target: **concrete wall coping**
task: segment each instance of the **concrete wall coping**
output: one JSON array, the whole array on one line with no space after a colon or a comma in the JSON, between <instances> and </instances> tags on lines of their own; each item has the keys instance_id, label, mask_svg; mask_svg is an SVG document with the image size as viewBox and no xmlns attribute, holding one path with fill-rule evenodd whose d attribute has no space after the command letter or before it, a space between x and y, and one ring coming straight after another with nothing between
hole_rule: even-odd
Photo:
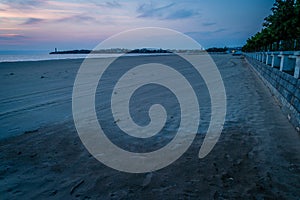
<instances>
[{"instance_id":1,"label":"concrete wall coping","mask_svg":"<svg viewBox=\"0 0 300 200\"><path fill-rule=\"evenodd\" d=\"M259 52L245 53L245 55L257 60L267 65L269 65L274 68L278 68L279 66L279 70L283 72L288 73L294 76L294 78L299 79L300 79L300 51L282 51L278 52Z\"/></svg>"},{"instance_id":2,"label":"concrete wall coping","mask_svg":"<svg viewBox=\"0 0 300 200\"><path fill-rule=\"evenodd\" d=\"M279 57L281 55L294 55L294 51L284 51L280 52L280 53Z\"/></svg>"}]
</instances>

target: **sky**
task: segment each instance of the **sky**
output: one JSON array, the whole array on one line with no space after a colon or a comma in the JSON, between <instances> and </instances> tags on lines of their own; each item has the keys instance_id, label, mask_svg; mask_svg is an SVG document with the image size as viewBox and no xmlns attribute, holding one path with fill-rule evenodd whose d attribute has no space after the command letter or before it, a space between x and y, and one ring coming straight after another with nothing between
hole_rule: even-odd
<instances>
[{"instance_id":1,"label":"sky","mask_svg":"<svg viewBox=\"0 0 300 200\"><path fill-rule=\"evenodd\" d=\"M230 46L228 47L242 46L248 38L254 34L262 28L263 19L270 14L274 0L187 0L165 1L113 0L114 1L90 0L0 0L0 50L52 50L57 47L59 50L80 49L92 49L102 41L111 36L118 33L135 28L150 27L159 27L173 29L183 33L191 37L201 44L204 48Z\"/></svg>"}]
</instances>

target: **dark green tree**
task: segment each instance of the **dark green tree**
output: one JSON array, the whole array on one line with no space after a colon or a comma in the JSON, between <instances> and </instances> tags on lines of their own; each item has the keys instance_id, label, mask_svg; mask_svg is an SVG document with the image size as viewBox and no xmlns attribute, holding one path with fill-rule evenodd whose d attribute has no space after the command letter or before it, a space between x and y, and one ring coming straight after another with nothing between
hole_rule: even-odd
<instances>
[{"instance_id":1,"label":"dark green tree","mask_svg":"<svg viewBox=\"0 0 300 200\"><path fill-rule=\"evenodd\" d=\"M299 42L300 30L300 0L276 0L272 8L272 13L267 17L264 20L262 31L256 34L252 37L248 39L246 44L243 48L244 51L256 51L279 50L294 50L297 46Z\"/></svg>"}]
</instances>

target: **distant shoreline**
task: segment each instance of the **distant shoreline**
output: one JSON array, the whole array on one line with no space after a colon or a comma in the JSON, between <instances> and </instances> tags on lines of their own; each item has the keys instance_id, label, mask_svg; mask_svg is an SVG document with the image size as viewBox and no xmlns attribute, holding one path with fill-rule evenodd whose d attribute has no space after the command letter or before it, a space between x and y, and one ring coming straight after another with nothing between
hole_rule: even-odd
<instances>
[{"instance_id":1,"label":"distant shoreline","mask_svg":"<svg viewBox=\"0 0 300 200\"><path fill-rule=\"evenodd\" d=\"M76 50L56 51L48 53L50 54L121 54L125 53L129 54L133 53L138 54L155 54L160 53L158 54L171 53L198 53L206 51L204 50L178 50L172 49L174 50L166 49L168 50L162 49L154 49L150 48L134 49L133 50L127 49L117 48L115 49L111 49L91 50L86 50L84 49L80 50Z\"/></svg>"},{"instance_id":2,"label":"distant shoreline","mask_svg":"<svg viewBox=\"0 0 300 200\"><path fill-rule=\"evenodd\" d=\"M139 49L133 49L135 50L116 48L118 49L111 49L93 50L86 50L84 49L80 50L76 50L58 51L51 52L48 54L110 54L129 53L137 53L142 54L147 53L145 54L154 53L172 53L172 51L171 50L155 49L149 49L145 48Z\"/></svg>"}]
</instances>

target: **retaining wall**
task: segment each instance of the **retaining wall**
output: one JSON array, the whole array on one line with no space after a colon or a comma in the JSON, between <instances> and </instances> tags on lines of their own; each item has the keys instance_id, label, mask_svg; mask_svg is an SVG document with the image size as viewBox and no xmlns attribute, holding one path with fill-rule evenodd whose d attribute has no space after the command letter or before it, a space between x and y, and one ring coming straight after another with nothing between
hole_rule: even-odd
<instances>
[{"instance_id":1,"label":"retaining wall","mask_svg":"<svg viewBox=\"0 0 300 200\"><path fill-rule=\"evenodd\" d=\"M249 63L253 66L260 76L265 84L269 87L271 91L278 100L284 113L295 127L299 133L300 131L300 77L299 73L300 65L300 52L259 52L255 53L246 53L244 54Z\"/></svg>"}]
</instances>

